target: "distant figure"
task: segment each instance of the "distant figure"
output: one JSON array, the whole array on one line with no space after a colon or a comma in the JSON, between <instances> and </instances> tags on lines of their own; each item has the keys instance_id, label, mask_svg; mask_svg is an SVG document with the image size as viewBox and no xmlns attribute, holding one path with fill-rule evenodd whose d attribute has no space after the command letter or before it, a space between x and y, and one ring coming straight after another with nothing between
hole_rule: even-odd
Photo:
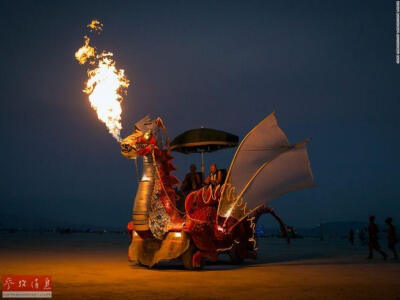
<instances>
[{"instance_id":1,"label":"distant figure","mask_svg":"<svg viewBox=\"0 0 400 300\"><path fill-rule=\"evenodd\" d=\"M191 164L190 167L190 172L186 174L184 180L182 184L181 190L186 194L187 194L192 191L199 189L201 186L201 177L196 171L196 166L193 164Z\"/></svg>"},{"instance_id":2,"label":"distant figure","mask_svg":"<svg viewBox=\"0 0 400 300\"><path fill-rule=\"evenodd\" d=\"M388 233L388 248L392 251L394 255L393 259L396 260L398 259L398 255L395 246L397 242L397 238L396 234L395 227L392 223L392 219L393 218L389 217L385 220L386 225L387 223L388 228L385 230L384 231Z\"/></svg>"},{"instance_id":3,"label":"distant figure","mask_svg":"<svg viewBox=\"0 0 400 300\"><path fill-rule=\"evenodd\" d=\"M222 183L222 173L221 171L217 169L217 167L215 163L212 163L210 167L210 172L208 176L207 176L205 180L205 184L209 185L216 186Z\"/></svg>"},{"instance_id":4,"label":"distant figure","mask_svg":"<svg viewBox=\"0 0 400 300\"><path fill-rule=\"evenodd\" d=\"M366 244L365 229L366 228L362 228L361 230L360 228L359 235L359 239L362 246L364 246Z\"/></svg>"},{"instance_id":5,"label":"distant figure","mask_svg":"<svg viewBox=\"0 0 400 300\"><path fill-rule=\"evenodd\" d=\"M354 246L354 233L353 229L350 229L349 236L349 241L352 246Z\"/></svg>"},{"instance_id":6,"label":"distant figure","mask_svg":"<svg viewBox=\"0 0 400 300\"><path fill-rule=\"evenodd\" d=\"M371 216L370 215L369 220L370 223L368 227L369 243L369 254L368 259L372 259L373 257L373 250L377 251L382 255L385 260L387 259L387 254L383 251L381 249L378 240L379 227L375 224L375 216Z\"/></svg>"}]
</instances>

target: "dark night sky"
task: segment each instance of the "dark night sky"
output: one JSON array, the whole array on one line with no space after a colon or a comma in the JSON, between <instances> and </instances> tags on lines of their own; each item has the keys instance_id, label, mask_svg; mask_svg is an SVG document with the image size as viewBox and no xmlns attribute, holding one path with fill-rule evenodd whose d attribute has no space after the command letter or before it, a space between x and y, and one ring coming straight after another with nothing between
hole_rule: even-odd
<instances>
[{"instance_id":1,"label":"dark night sky","mask_svg":"<svg viewBox=\"0 0 400 300\"><path fill-rule=\"evenodd\" d=\"M94 41L98 48L113 51L119 68L124 68L132 83L123 106L123 135L129 134L134 122L148 113L163 117L172 137L186 130L201 126L217 128L242 136L275 108L278 120L292 143L311 136L309 151L317 188L292 193L271 202L288 223L300 226L312 226L322 221L366 220L369 213L377 214L378 223L391 214L400 225L399 158L399 85L400 65L395 65L395 1L192 1L62 1L2 1L0 5L1 105L1 145L0 216L18 216L34 220L50 219L66 221L76 224L94 224L103 226L124 226L129 220L136 183L133 163L120 156L119 146L98 120L81 90L86 78L85 69L74 60L74 52L81 46L86 24L98 17L104 24L103 34ZM228 167L233 151L224 151L206 156L208 163L215 160L221 167ZM175 154L180 177L184 174L191 160L198 162L199 158Z\"/></svg>"}]
</instances>

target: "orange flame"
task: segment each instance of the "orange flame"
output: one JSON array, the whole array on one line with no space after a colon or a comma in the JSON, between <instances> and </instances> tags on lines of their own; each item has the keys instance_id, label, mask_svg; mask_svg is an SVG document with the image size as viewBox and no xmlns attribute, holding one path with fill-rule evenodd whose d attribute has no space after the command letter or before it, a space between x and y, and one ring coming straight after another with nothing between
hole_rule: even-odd
<instances>
[{"instance_id":1,"label":"orange flame","mask_svg":"<svg viewBox=\"0 0 400 300\"><path fill-rule=\"evenodd\" d=\"M103 24L98 20L92 20L90 24L87 25L87 26L91 32L94 31L99 33L101 32L103 28Z\"/></svg>"},{"instance_id":2,"label":"orange flame","mask_svg":"<svg viewBox=\"0 0 400 300\"><path fill-rule=\"evenodd\" d=\"M129 81L126 77L123 69L117 69L113 58L113 53L109 52L103 52L97 55L95 48L90 45L90 39L85 35L85 41L83 46L75 52L75 57L81 65L88 63L91 67L87 70L88 80L85 85L84 92L89 95L89 100L92 107L97 113L99 119L104 122L112 136L120 142L120 132L122 128L121 121L121 116L122 110L121 103L123 99L123 95L129 86ZM87 26L90 27L96 20Z\"/></svg>"},{"instance_id":3,"label":"orange flame","mask_svg":"<svg viewBox=\"0 0 400 300\"><path fill-rule=\"evenodd\" d=\"M89 37L85 35L84 37L85 41L85 44L79 49L75 52L75 57L78 61L82 65L86 63L87 61L95 56L95 49L91 46L89 45L90 41Z\"/></svg>"}]
</instances>

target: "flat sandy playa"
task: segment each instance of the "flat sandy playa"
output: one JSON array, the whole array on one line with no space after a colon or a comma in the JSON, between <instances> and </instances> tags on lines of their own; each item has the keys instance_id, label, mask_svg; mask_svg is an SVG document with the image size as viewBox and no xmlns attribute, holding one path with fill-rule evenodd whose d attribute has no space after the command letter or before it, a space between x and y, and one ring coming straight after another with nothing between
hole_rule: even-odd
<instances>
[{"instance_id":1,"label":"flat sandy playa","mask_svg":"<svg viewBox=\"0 0 400 300\"><path fill-rule=\"evenodd\" d=\"M47 274L53 277L53 298L58 299L246 299L400 299L400 262L383 261L380 257L370 262L364 259L366 249L361 247L347 247L345 242L341 241L319 242L321 241L296 240L288 247L281 239L265 239L260 242L260 261L237 266L230 265L224 256L218 264L208 264L203 271L187 271L178 263L162 264L150 270L143 267L132 266L126 259L126 237L89 236L78 236L71 235L48 237L21 241L17 238L3 239L0 254L0 274ZM63 239L66 245L60 244Z\"/></svg>"}]
</instances>

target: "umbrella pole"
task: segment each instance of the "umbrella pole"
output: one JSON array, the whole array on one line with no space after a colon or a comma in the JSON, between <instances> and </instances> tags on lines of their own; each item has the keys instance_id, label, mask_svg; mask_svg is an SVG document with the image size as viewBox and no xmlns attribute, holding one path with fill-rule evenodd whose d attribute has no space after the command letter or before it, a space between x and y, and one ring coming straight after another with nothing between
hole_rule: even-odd
<instances>
[{"instance_id":1,"label":"umbrella pole","mask_svg":"<svg viewBox=\"0 0 400 300\"><path fill-rule=\"evenodd\" d=\"M202 178L202 182L204 182L204 175L205 171L204 164L204 151L201 151L201 166Z\"/></svg>"}]
</instances>

